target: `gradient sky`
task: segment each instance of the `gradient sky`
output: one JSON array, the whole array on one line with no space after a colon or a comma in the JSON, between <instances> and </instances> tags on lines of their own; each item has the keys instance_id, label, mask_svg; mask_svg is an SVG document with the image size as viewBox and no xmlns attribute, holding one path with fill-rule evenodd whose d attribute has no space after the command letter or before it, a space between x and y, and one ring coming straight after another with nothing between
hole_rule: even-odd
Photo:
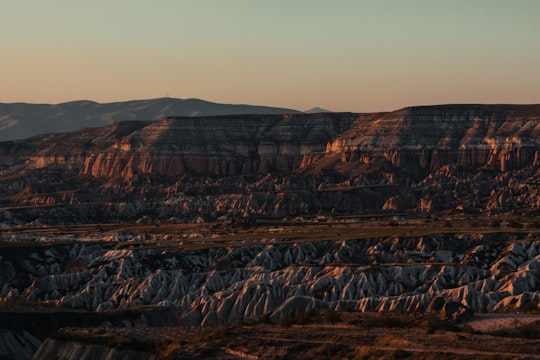
<instances>
[{"instance_id":1,"label":"gradient sky","mask_svg":"<svg viewBox=\"0 0 540 360\"><path fill-rule=\"evenodd\" d=\"M197 98L226 103L242 103L286 107L302 110L317 106L337 111L355 111L359 112L391 110L410 105L453 103L540 103L540 0L178 0L0 0L0 102L56 103L79 99L106 102L164 97Z\"/></svg>"}]
</instances>

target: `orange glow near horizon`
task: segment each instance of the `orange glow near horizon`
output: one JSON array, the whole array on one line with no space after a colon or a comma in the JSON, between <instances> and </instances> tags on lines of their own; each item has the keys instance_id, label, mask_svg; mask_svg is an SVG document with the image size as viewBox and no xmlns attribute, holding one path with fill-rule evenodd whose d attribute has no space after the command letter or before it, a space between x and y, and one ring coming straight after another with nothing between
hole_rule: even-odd
<instances>
[{"instance_id":1,"label":"orange glow near horizon","mask_svg":"<svg viewBox=\"0 0 540 360\"><path fill-rule=\"evenodd\" d=\"M1 74L0 102L56 103L84 99L100 102L110 102L164 97L199 98L216 102L275 106L304 110L317 106L331 110L363 112L392 110L406 106L449 103L540 103L540 49L537 45L540 24L535 17L540 12L540 1L509 2L494 0L440 2L423 0L377 2L373 1L345 1L330 3L321 1L269 2L240 0L233 3L214 1L166 1L156 4L123 1L74 4L66 0L54 0L45 4L34 0L31 7L15 3L5 4L5 20L0 24L3 48Z\"/></svg>"}]
</instances>

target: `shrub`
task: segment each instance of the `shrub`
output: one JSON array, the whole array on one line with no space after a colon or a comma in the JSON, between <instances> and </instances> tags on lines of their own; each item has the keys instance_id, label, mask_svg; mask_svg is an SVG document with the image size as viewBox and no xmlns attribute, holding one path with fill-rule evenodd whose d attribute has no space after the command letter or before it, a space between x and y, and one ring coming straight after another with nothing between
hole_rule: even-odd
<instances>
[{"instance_id":1,"label":"shrub","mask_svg":"<svg viewBox=\"0 0 540 360\"><path fill-rule=\"evenodd\" d=\"M519 222L515 220L511 220L509 223L509 226L513 228L523 228L523 224L522 224Z\"/></svg>"},{"instance_id":2,"label":"shrub","mask_svg":"<svg viewBox=\"0 0 540 360\"><path fill-rule=\"evenodd\" d=\"M501 221L498 219L494 220L491 223L491 227L500 227L501 225Z\"/></svg>"},{"instance_id":3,"label":"shrub","mask_svg":"<svg viewBox=\"0 0 540 360\"><path fill-rule=\"evenodd\" d=\"M124 335L116 335L116 336L109 338L107 342L107 346L112 348L119 349L124 349L129 347L134 342L132 338L128 336Z\"/></svg>"},{"instance_id":4,"label":"shrub","mask_svg":"<svg viewBox=\"0 0 540 360\"><path fill-rule=\"evenodd\" d=\"M278 321L278 325L282 327L287 327L287 328L293 325L293 316L291 315L287 315L289 316L281 317Z\"/></svg>"},{"instance_id":5,"label":"shrub","mask_svg":"<svg viewBox=\"0 0 540 360\"><path fill-rule=\"evenodd\" d=\"M514 338L536 339L540 339L540 324L537 320L537 322L529 324L510 330L501 330L488 333L491 335Z\"/></svg>"},{"instance_id":6,"label":"shrub","mask_svg":"<svg viewBox=\"0 0 540 360\"><path fill-rule=\"evenodd\" d=\"M412 356L412 353L408 351L400 349L396 350L393 350L390 354L390 359L403 359Z\"/></svg>"},{"instance_id":7,"label":"shrub","mask_svg":"<svg viewBox=\"0 0 540 360\"><path fill-rule=\"evenodd\" d=\"M224 322L216 326L201 334L200 338L204 341L218 341L223 340L227 338L230 332L230 327L228 323Z\"/></svg>"},{"instance_id":8,"label":"shrub","mask_svg":"<svg viewBox=\"0 0 540 360\"><path fill-rule=\"evenodd\" d=\"M387 313L383 313L378 316L373 317L367 316L362 318L357 322L358 326L365 329L378 328L406 328L410 325L407 320L397 314Z\"/></svg>"},{"instance_id":9,"label":"shrub","mask_svg":"<svg viewBox=\"0 0 540 360\"><path fill-rule=\"evenodd\" d=\"M434 333L437 330L441 330L448 331L457 332L461 331L461 328L456 325L453 321L449 321L438 319L433 319L429 321L428 320L427 329L426 333L430 334Z\"/></svg>"},{"instance_id":10,"label":"shrub","mask_svg":"<svg viewBox=\"0 0 540 360\"><path fill-rule=\"evenodd\" d=\"M289 327L293 325L304 325L312 323L317 322L319 318L317 311L312 309L305 312L301 312L293 314L283 317L278 320L278 325L285 327Z\"/></svg>"},{"instance_id":11,"label":"shrub","mask_svg":"<svg viewBox=\"0 0 540 360\"><path fill-rule=\"evenodd\" d=\"M520 311L525 313L532 314L538 314L540 313L539 304L534 302L528 302L520 308Z\"/></svg>"},{"instance_id":12,"label":"shrub","mask_svg":"<svg viewBox=\"0 0 540 360\"><path fill-rule=\"evenodd\" d=\"M323 321L327 323L336 324L337 322L341 322L342 320L341 314L340 314L336 311L333 309L329 309L323 312Z\"/></svg>"},{"instance_id":13,"label":"shrub","mask_svg":"<svg viewBox=\"0 0 540 360\"><path fill-rule=\"evenodd\" d=\"M272 324L272 322L269 314L267 314L257 318L256 321L259 324Z\"/></svg>"},{"instance_id":14,"label":"shrub","mask_svg":"<svg viewBox=\"0 0 540 360\"><path fill-rule=\"evenodd\" d=\"M117 335L112 337L107 340L107 346L118 350L129 350L145 352L153 352L155 349L155 343L146 341L141 341L137 340L130 336L126 335Z\"/></svg>"},{"instance_id":15,"label":"shrub","mask_svg":"<svg viewBox=\"0 0 540 360\"><path fill-rule=\"evenodd\" d=\"M159 359L163 359L165 360L177 358L180 353L181 349L181 345L179 343L175 342L169 342L171 343L161 345L164 347L159 351Z\"/></svg>"}]
</instances>

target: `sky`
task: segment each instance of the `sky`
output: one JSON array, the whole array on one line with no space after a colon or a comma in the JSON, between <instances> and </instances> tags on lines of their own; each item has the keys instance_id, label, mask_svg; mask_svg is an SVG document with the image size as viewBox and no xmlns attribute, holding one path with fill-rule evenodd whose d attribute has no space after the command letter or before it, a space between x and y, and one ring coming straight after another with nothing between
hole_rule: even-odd
<instances>
[{"instance_id":1,"label":"sky","mask_svg":"<svg viewBox=\"0 0 540 360\"><path fill-rule=\"evenodd\" d=\"M206 0L0 0L0 102L58 103L83 99L106 102L166 97L203 99L215 102L275 106L304 110L317 106L335 111L369 112L394 110L405 106L454 103L540 103L540 0Z\"/></svg>"}]
</instances>

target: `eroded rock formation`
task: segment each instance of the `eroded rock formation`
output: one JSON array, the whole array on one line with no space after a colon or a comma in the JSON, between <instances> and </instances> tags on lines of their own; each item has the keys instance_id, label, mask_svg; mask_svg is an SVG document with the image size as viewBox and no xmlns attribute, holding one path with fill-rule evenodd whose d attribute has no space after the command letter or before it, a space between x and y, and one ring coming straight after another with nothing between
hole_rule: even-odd
<instances>
[{"instance_id":1,"label":"eroded rock formation","mask_svg":"<svg viewBox=\"0 0 540 360\"><path fill-rule=\"evenodd\" d=\"M185 325L211 324L267 316L275 320L290 314L315 309L374 311L438 311L442 304L456 302L473 311L503 311L518 310L526 304L539 302L540 270L540 241L537 233L441 234L432 236L376 238L364 240L330 241L232 247L188 251L165 247L131 248L115 244L89 245L80 244L56 246L52 248L29 248L23 253L4 252L0 295L6 300L38 301L80 309L101 311L144 305L172 306L176 308Z\"/></svg>"},{"instance_id":2,"label":"eroded rock formation","mask_svg":"<svg viewBox=\"0 0 540 360\"><path fill-rule=\"evenodd\" d=\"M57 358L62 359L77 359L82 360L105 359L130 360L155 360L156 356L148 352L143 352L128 350L118 350L102 344L87 344L74 341L60 341L52 339L47 339L35 354L33 359L38 360L44 360Z\"/></svg>"},{"instance_id":3,"label":"eroded rock formation","mask_svg":"<svg viewBox=\"0 0 540 360\"><path fill-rule=\"evenodd\" d=\"M410 211L433 212L444 210L463 212L505 212L526 213L540 209L540 107L535 105L447 105L409 108L389 113L360 114L340 113L272 115L247 115L191 118L169 118L155 122L136 121L116 123L103 128L86 129L71 133L41 136L27 140L0 144L0 189L2 193L0 223L23 223L37 219L42 222L133 220L146 215L162 221L175 217L212 219L225 215L239 217L277 217L334 212Z\"/></svg>"}]
</instances>

